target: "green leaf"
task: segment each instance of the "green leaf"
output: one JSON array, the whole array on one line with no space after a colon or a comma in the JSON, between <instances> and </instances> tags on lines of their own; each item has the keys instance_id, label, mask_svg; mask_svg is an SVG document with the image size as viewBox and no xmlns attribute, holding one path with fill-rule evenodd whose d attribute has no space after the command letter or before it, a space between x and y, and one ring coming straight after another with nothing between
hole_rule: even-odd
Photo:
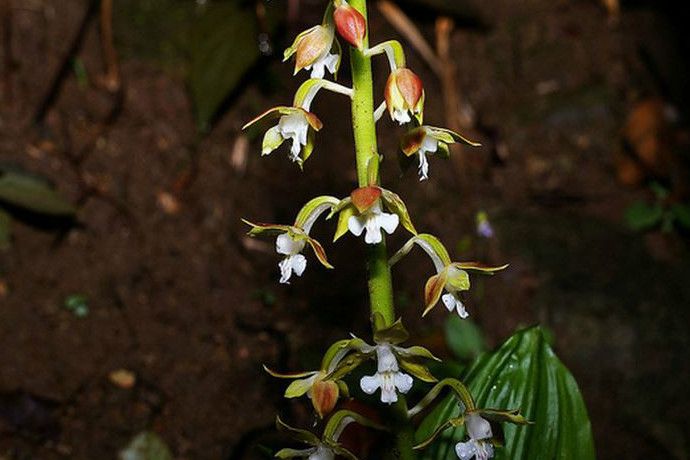
<instances>
[{"instance_id":1,"label":"green leaf","mask_svg":"<svg viewBox=\"0 0 690 460\"><path fill-rule=\"evenodd\" d=\"M681 227L686 229L690 229L690 206L683 204L678 203L671 206L670 211L675 219L676 223Z\"/></svg>"},{"instance_id":2,"label":"green leaf","mask_svg":"<svg viewBox=\"0 0 690 460\"><path fill-rule=\"evenodd\" d=\"M0 201L26 210L41 214L66 217L75 215L76 209L66 200L46 181L31 175L24 173L12 171L6 171L0 170Z\"/></svg>"},{"instance_id":3,"label":"green leaf","mask_svg":"<svg viewBox=\"0 0 690 460\"><path fill-rule=\"evenodd\" d=\"M9 248L11 244L11 216L7 213L0 209L0 250L5 250Z\"/></svg>"},{"instance_id":4,"label":"green leaf","mask_svg":"<svg viewBox=\"0 0 690 460\"><path fill-rule=\"evenodd\" d=\"M584 403L574 378L549 347L541 328L534 327L517 332L496 351L480 356L467 372L464 380L473 395L477 408L492 409L520 409L525 418L535 423L528 426L504 425L505 447L497 450L495 459L528 460L593 460L595 455L590 423ZM455 400L448 398L437 406L423 422L417 433L417 440L426 440L435 428L449 419L460 415L460 409ZM437 460L452 458L455 444L463 439L465 429L457 428L443 433L441 440L427 450L422 458Z\"/></svg>"},{"instance_id":5,"label":"green leaf","mask_svg":"<svg viewBox=\"0 0 690 460\"><path fill-rule=\"evenodd\" d=\"M223 103L241 81L247 72L256 63L260 56L258 41L259 27L253 8L242 8L231 2L221 2L213 3L209 2L192 27L190 44L191 66L189 78L189 86L194 104L197 124L202 131L206 131ZM268 6L270 20L275 16L273 7ZM275 21L269 20L269 28L272 29Z\"/></svg>"},{"instance_id":6,"label":"green leaf","mask_svg":"<svg viewBox=\"0 0 690 460\"><path fill-rule=\"evenodd\" d=\"M166 443L156 434L152 432L142 432L135 436L128 446L119 453L119 460L172 460L173 457Z\"/></svg>"},{"instance_id":7,"label":"green leaf","mask_svg":"<svg viewBox=\"0 0 690 460\"><path fill-rule=\"evenodd\" d=\"M659 224L663 215L663 209L661 205L657 204L650 205L643 202L636 202L627 209L625 215L626 222L631 229L637 231L646 230Z\"/></svg>"},{"instance_id":8,"label":"green leaf","mask_svg":"<svg viewBox=\"0 0 690 460\"><path fill-rule=\"evenodd\" d=\"M473 359L486 350L486 343L482 332L476 324L469 319L462 319L456 315L449 315L445 323L445 337L448 347L457 358L464 360Z\"/></svg>"}]
</instances>

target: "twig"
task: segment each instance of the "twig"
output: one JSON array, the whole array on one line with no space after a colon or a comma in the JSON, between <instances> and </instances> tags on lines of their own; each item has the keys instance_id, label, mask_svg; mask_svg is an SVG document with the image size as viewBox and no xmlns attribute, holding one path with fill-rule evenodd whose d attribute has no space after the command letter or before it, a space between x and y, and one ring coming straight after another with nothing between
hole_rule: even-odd
<instances>
[{"instance_id":1,"label":"twig","mask_svg":"<svg viewBox=\"0 0 690 460\"><path fill-rule=\"evenodd\" d=\"M381 13L391 24L419 53L438 77L441 78L443 71L442 65L432 48L424 38L419 30L415 25L401 9L389 0L381 0L377 2L377 7Z\"/></svg>"},{"instance_id":2,"label":"twig","mask_svg":"<svg viewBox=\"0 0 690 460\"><path fill-rule=\"evenodd\" d=\"M104 86L109 92L114 93L120 91L121 81L117 53L113 43L113 16L112 11L113 7L112 0L102 0L100 12L100 30L102 51L105 63L105 74L102 78L102 82Z\"/></svg>"},{"instance_id":3,"label":"twig","mask_svg":"<svg viewBox=\"0 0 690 460\"><path fill-rule=\"evenodd\" d=\"M11 0L0 0L0 26L2 37L3 60L2 83L2 92L3 98L8 104L12 103L13 96L12 79L13 56L12 53L12 9Z\"/></svg>"},{"instance_id":4,"label":"twig","mask_svg":"<svg viewBox=\"0 0 690 460\"><path fill-rule=\"evenodd\" d=\"M89 22L95 12L97 4L97 0L89 0L84 14L79 27L75 33L68 49L63 58L62 62L51 83L40 102L33 117L34 124L41 125L48 111L52 106L57 98L63 83L70 71L72 62L72 58L76 55L80 48L87 30Z\"/></svg>"}]
</instances>

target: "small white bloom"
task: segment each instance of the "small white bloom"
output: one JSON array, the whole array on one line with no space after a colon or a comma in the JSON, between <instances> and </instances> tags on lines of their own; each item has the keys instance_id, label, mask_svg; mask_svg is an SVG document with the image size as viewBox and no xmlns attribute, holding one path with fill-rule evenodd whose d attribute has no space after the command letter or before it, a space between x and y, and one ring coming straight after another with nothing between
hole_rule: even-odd
<instances>
[{"instance_id":1,"label":"small white bloom","mask_svg":"<svg viewBox=\"0 0 690 460\"><path fill-rule=\"evenodd\" d=\"M290 158L294 161L298 161L302 146L307 145L307 136L309 127L309 123L305 115L300 111L297 111L281 117L277 126L279 134L286 140L292 139L292 143L290 151Z\"/></svg>"},{"instance_id":2,"label":"small white bloom","mask_svg":"<svg viewBox=\"0 0 690 460\"><path fill-rule=\"evenodd\" d=\"M395 230L399 223L399 219L398 215L383 212L379 201L368 210L359 215L351 216L348 221L348 228L350 232L356 236L360 236L364 230L366 230L365 241L368 244L376 244L382 242L382 229L391 235Z\"/></svg>"},{"instance_id":3,"label":"small white bloom","mask_svg":"<svg viewBox=\"0 0 690 460\"><path fill-rule=\"evenodd\" d=\"M308 460L334 460L335 456L334 451L329 448L323 445L319 445L314 452L309 455Z\"/></svg>"},{"instance_id":4,"label":"small white bloom","mask_svg":"<svg viewBox=\"0 0 690 460\"><path fill-rule=\"evenodd\" d=\"M420 181L428 179L428 170L429 168L428 161L425 154L429 153L435 153L438 149L438 140L431 135L430 136L429 130L425 128L424 130L425 132L421 145L418 151L419 159L419 171Z\"/></svg>"},{"instance_id":5,"label":"small white bloom","mask_svg":"<svg viewBox=\"0 0 690 460\"><path fill-rule=\"evenodd\" d=\"M331 74L335 74L337 67L339 59L338 55L330 53L330 51L326 51L322 56L317 59L310 65L305 67L306 70L311 70L310 78L318 78L320 79L324 77L326 68Z\"/></svg>"},{"instance_id":6,"label":"small white bloom","mask_svg":"<svg viewBox=\"0 0 690 460\"><path fill-rule=\"evenodd\" d=\"M469 315L465 308L464 304L459 298L457 293L447 293L442 296L442 300L449 312L452 312L455 308L459 316L463 319L467 318Z\"/></svg>"},{"instance_id":7,"label":"small white bloom","mask_svg":"<svg viewBox=\"0 0 690 460\"><path fill-rule=\"evenodd\" d=\"M392 116L393 120L398 122L400 126L410 122L411 120L410 111L406 109L402 109L394 108Z\"/></svg>"},{"instance_id":8,"label":"small white bloom","mask_svg":"<svg viewBox=\"0 0 690 460\"><path fill-rule=\"evenodd\" d=\"M287 284L293 272L298 276L302 275L306 267L306 258L300 253L304 248L306 244L306 240L294 240L287 232L278 236L276 240L276 249L278 253L286 256L279 264L281 274L280 283Z\"/></svg>"},{"instance_id":9,"label":"small white bloom","mask_svg":"<svg viewBox=\"0 0 690 460\"><path fill-rule=\"evenodd\" d=\"M492 457L494 453L493 446L484 440L493 436L489 422L477 414L471 413L465 418L465 425L470 439L466 442L461 442L455 445L455 450L460 460L468 460L474 457L478 460L486 460Z\"/></svg>"},{"instance_id":10,"label":"small white bloom","mask_svg":"<svg viewBox=\"0 0 690 460\"><path fill-rule=\"evenodd\" d=\"M377 389L381 388L381 401L385 403L392 404L398 400L396 390L402 393L406 393L412 388L413 380L410 375L400 372L398 364L391 345L387 344L380 344L376 346L377 362L377 372L372 376L364 376L360 381L360 386L363 391L368 394L373 394Z\"/></svg>"}]
</instances>

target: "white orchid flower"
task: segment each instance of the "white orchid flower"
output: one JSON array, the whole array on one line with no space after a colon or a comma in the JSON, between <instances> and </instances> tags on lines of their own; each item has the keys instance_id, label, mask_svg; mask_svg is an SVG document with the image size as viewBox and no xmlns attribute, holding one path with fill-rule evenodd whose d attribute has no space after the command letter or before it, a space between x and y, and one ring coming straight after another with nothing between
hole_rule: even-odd
<instances>
[{"instance_id":1,"label":"white orchid flower","mask_svg":"<svg viewBox=\"0 0 690 460\"><path fill-rule=\"evenodd\" d=\"M365 238L366 244L376 244L382 242L382 230L391 235L396 229L399 223L399 219L398 215L383 212L380 202L376 202L366 211L358 215L351 216L348 221L348 228L350 232L356 236L360 236L366 229Z\"/></svg>"},{"instance_id":2,"label":"white orchid flower","mask_svg":"<svg viewBox=\"0 0 690 460\"><path fill-rule=\"evenodd\" d=\"M380 398L382 403L392 404L398 400L397 392L406 393L412 388L413 380L411 376L399 371L399 366L393 350L393 346L386 343L376 345L377 367L377 372L372 376L363 376L360 381L360 386L363 391L368 394L372 394L380 388L381 392Z\"/></svg>"},{"instance_id":3,"label":"white orchid flower","mask_svg":"<svg viewBox=\"0 0 690 460\"><path fill-rule=\"evenodd\" d=\"M298 276L302 275L306 267L307 261L305 256L301 254L306 244L306 239L293 239L288 231L278 236L276 240L276 249L278 253L287 256L280 261L279 266L281 276L280 283L289 284L289 279L293 273Z\"/></svg>"},{"instance_id":4,"label":"white orchid flower","mask_svg":"<svg viewBox=\"0 0 690 460\"><path fill-rule=\"evenodd\" d=\"M295 55L295 62L294 75L303 69L311 71L310 78L324 78L327 69L332 75L336 75L341 61L341 51L340 46L335 39L335 29L332 23L326 22L323 24L315 26L299 34L295 39L292 45L285 50L283 62Z\"/></svg>"},{"instance_id":5,"label":"white orchid flower","mask_svg":"<svg viewBox=\"0 0 690 460\"><path fill-rule=\"evenodd\" d=\"M465 442L456 443L455 449L457 456L462 460L468 460L474 457L477 460L486 460L494 456L494 450L492 444L484 440L492 437L492 431L489 422L476 413L470 413L465 418L465 425L470 439Z\"/></svg>"},{"instance_id":6,"label":"white orchid flower","mask_svg":"<svg viewBox=\"0 0 690 460\"><path fill-rule=\"evenodd\" d=\"M419 156L419 164L418 168L420 181L428 179L429 166L427 155L434 154L444 158L449 158L449 144L456 143L477 147L481 144L468 140L459 134L447 129L428 126L420 126L410 130L402 137L400 146L403 153L409 157L415 154Z\"/></svg>"}]
</instances>

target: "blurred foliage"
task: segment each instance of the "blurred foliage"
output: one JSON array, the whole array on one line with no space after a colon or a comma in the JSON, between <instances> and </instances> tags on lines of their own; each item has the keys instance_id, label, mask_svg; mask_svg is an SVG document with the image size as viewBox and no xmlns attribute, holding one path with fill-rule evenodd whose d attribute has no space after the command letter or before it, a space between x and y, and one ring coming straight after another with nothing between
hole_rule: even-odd
<instances>
[{"instance_id":1,"label":"blurred foliage","mask_svg":"<svg viewBox=\"0 0 690 460\"><path fill-rule=\"evenodd\" d=\"M0 165L0 249L5 249L10 245L11 237L11 214L30 214L52 218L73 218L76 212L74 206L61 196L47 180L17 168Z\"/></svg>"},{"instance_id":2,"label":"blurred foliage","mask_svg":"<svg viewBox=\"0 0 690 460\"><path fill-rule=\"evenodd\" d=\"M243 80L262 55L271 53L270 36L275 32L285 6L281 2L261 3L264 7L259 14L255 3L239 0L209 1L202 4L189 1L171 0L124 0L117 4L115 14L118 45L124 56L137 56L158 61L169 69L186 77L194 104L197 126L202 131L206 131L226 100L239 88Z\"/></svg>"},{"instance_id":3,"label":"blurred foliage","mask_svg":"<svg viewBox=\"0 0 690 460\"><path fill-rule=\"evenodd\" d=\"M625 217L627 224L632 230L639 231L644 231L659 228L665 232L669 232L680 229L685 230L690 230L690 206L684 203L668 203L669 191L658 183L652 183L650 187L655 197L655 201L651 203L640 201L634 203L626 210Z\"/></svg>"},{"instance_id":4,"label":"blurred foliage","mask_svg":"<svg viewBox=\"0 0 690 460\"><path fill-rule=\"evenodd\" d=\"M135 436L127 447L119 453L119 460L172 460L173 456L165 442L156 434L152 432L142 432Z\"/></svg>"},{"instance_id":5,"label":"blurred foliage","mask_svg":"<svg viewBox=\"0 0 690 460\"><path fill-rule=\"evenodd\" d=\"M88 301L86 296L78 294L74 294L67 297L64 302L63 307L67 310L73 313L77 318L83 318L87 316L89 312Z\"/></svg>"},{"instance_id":6,"label":"blurred foliage","mask_svg":"<svg viewBox=\"0 0 690 460\"><path fill-rule=\"evenodd\" d=\"M505 447L497 450L495 459L522 459L539 460L564 459L593 460L595 456L591 427L583 400L574 378L553 352L540 327L533 327L517 332L496 351L481 355L464 374L463 379L474 396L478 408L499 408L520 409L524 416L536 423L528 426L505 425ZM417 439L426 439L435 428L450 418L459 416L460 408L455 398L449 396L430 413L422 423L417 433ZM464 437L464 426L444 431L442 438L447 442L438 442L422 454L422 458L438 460L454 457L454 445ZM500 434L495 430L494 435Z\"/></svg>"},{"instance_id":7,"label":"blurred foliage","mask_svg":"<svg viewBox=\"0 0 690 460\"><path fill-rule=\"evenodd\" d=\"M484 336L481 330L474 322L469 319L462 319L456 315L449 315L444 328L446 342L448 347L459 360L466 361L473 359L486 350L486 344Z\"/></svg>"}]
</instances>

